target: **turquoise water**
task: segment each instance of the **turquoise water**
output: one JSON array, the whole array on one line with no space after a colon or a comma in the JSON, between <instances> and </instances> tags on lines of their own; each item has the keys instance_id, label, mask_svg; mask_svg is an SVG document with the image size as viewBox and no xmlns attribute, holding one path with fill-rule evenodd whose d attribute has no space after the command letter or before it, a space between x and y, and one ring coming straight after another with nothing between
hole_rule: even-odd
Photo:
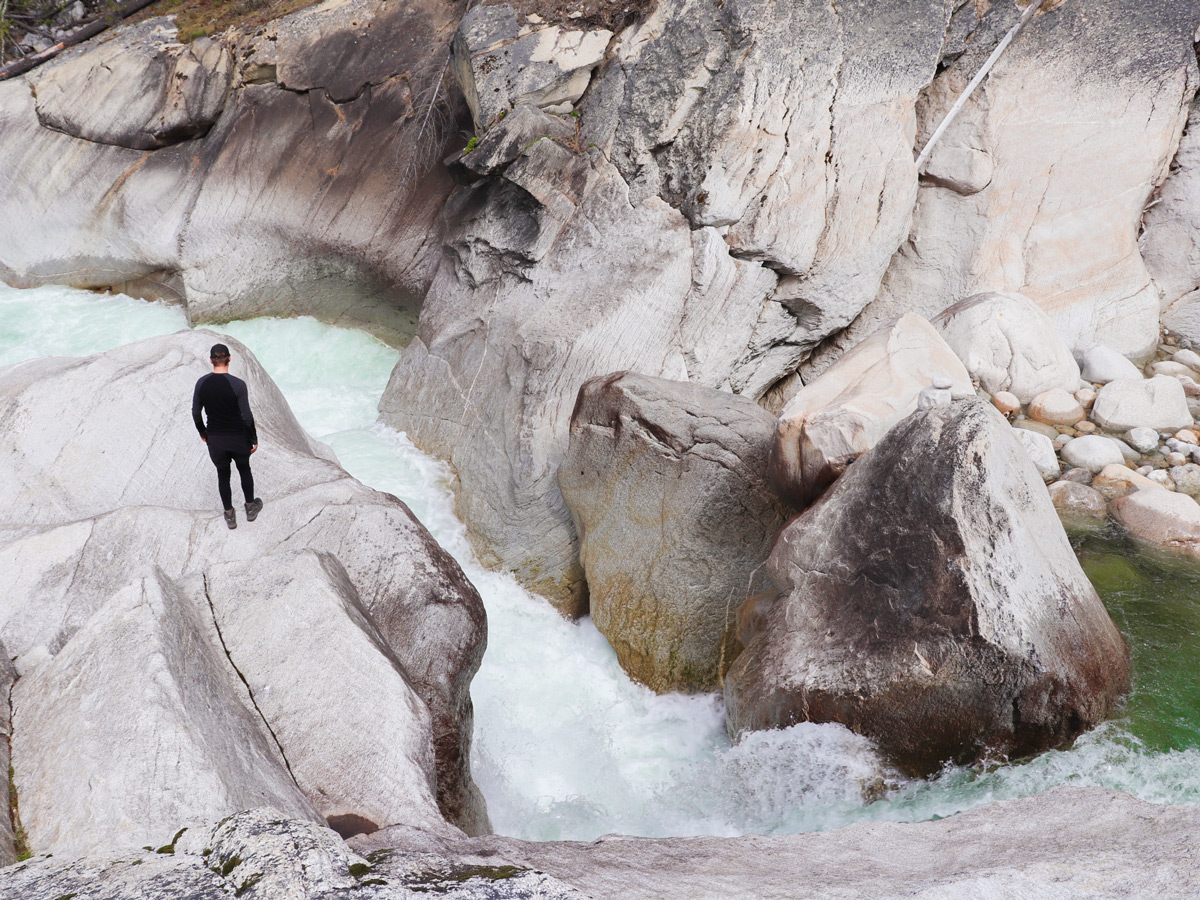
<instances>
[{"instance_id":1,"label":"turquoise water","mask_svg":"<svg viewBox=\"0 0 1200 900\"><path fill-rule=\"evenodd\" d=\"M345 468L366 483L399 496L462 565L489 608L489 648L472 690L477 715L473 765L498 832L528 839L590 839L611 831L643 835L777 833L832 828L862 820L917 821L1066 784L1110 786L1159 803L1200 803L1200 578L1194 570L1139 555L1117 538L1100 537L1079 544L1080 557L1134 651L1135 685L1125 715L1078 740L1074 747L1019 763L951 769L928 781L899 779L881 764L866 742L838 726L801 725L782 731L754 734L732 747L723 729L723 709L717 697L658 696L626 679L611 649L589 620L570 624L508 576L485 570L475 561L453 509L448 470L377 419L376 405L399 353L367 335L303 319L238 321L215 329L247 344L279 384L301 422L315 437L332 445ZM0 286L0 366L35 356L90 353L187 326L179 308L59 288L16 291Z\"/></svg>"}]
</instances>

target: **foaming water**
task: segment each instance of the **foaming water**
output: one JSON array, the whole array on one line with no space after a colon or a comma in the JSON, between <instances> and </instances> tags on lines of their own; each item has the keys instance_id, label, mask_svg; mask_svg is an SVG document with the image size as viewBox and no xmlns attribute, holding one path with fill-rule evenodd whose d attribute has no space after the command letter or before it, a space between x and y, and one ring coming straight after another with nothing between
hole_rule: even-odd
<instances>
[{"instance_id":1,"label":"foaming water","mask_svg":"<svg viewBox=\"0 0 1200 900\"><path fill-rule=\"evenodd\" d=\"M332 445L344 467L363 482L402 498L444 547L456 557L483 597L489 614L489 647L472 689L477 719L472 765L498 832L528 839L590 839L607 832L649 835L780 833L826 829L862 821L920 821L1066 784L1113 787L1157 803L1200 803L1200 580L1188 571L1149 561L1114 540L1091 541L1080 546L1081 559L1134 650L1135 687L1126 716L1080 738L1070 750L1047 753L1022 763L949 769L930 780L901 779L882 765L866 741L839 726L802 724L786 730L752 734L732 746L724 731L724 708L716 696L656 695L626 678L609 646L590 621L569 623L506 575L485 570L475 561L454 511L448 470L377 419L377 403L399 353L365 334L305 319L260 319L216 328L248 345L284 391L298 418L315 437ZM179 308L59 288L14 291L0 286L0 365L43 355L82 355L186 327Z\"/></svg>"}]
</instances>

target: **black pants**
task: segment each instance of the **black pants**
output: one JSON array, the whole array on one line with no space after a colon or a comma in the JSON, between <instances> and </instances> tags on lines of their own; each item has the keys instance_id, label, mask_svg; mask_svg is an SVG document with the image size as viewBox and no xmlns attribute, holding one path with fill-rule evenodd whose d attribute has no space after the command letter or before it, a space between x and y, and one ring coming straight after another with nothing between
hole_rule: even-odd
<instances>
[{"instance_id":1,"label":"black pants","mask_svg":"<svg viewBox=\"0 0 1200 900\"><path fill-rule=\"evenodd\" d=\"M214 434L210 433L207 437L207 445L210 457L217 470L220 497L225 510L233 509L230 474L230 461L237 465L243 494L246 504L255 498L253 479L250 467L250 447L244 436Z\"/></svg>"}]
</instances>

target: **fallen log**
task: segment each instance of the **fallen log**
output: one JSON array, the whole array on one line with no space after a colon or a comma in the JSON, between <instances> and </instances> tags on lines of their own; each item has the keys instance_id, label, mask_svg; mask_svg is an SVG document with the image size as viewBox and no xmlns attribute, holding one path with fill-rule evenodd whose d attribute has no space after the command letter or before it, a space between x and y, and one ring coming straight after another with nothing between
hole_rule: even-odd
<instances>
[{"instance_id":1,"label":"fallen log","mask_svg":"<svg viewBox=\"0 0 1200 900\"><path fill-rule=\"evenodd\" d=\"M76 45L100 33L151 4L156 0L128 0L112 12L84 25L61 41L43 50L23 57L0 67L0 81L20 75L53 58L69 47Z\"/></svg>"}]
</instances>

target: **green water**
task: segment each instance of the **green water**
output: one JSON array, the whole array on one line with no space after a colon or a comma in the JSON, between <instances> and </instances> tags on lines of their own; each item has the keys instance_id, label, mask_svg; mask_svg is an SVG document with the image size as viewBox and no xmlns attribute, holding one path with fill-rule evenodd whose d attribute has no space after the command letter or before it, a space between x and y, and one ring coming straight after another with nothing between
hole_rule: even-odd
<instances>
[{"instance_id":1,"label":"green water","mask_svg":"<svg viewBox=\"0 0 1200 900\"><path fill-rule=\"evenodd\" d=\"M1076 550L1086 573L1102 597L1111 616L1129 642L1133 663L1133 684L1121 724L1150 751L1173 751L1200 748L1200 563L1160 556L1139 549L1118 533L1108 532L1076 540Z\"/></svg>"}]
</instances>

